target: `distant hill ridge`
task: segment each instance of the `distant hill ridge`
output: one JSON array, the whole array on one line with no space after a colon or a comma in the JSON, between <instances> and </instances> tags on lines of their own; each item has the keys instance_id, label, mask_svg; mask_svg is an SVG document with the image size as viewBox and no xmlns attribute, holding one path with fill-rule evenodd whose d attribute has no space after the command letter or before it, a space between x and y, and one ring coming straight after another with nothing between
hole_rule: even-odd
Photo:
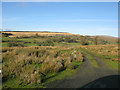
<instances>
[{"instance_id":1,"label":"distant hill ridge","mask_svg":"<svg viewBox=\"0 0 120 90\"><path fill-rule=\"evenodd\" d=\"M117 37L104 35L97 35L100 39L104 39L104 40L116 42L118 39Z\"/></svg>"},{"instance_id":2,"label":"distant hill ridge","mask_svg":"<svg viewBox=\"0 0 120 90\"><path fill-rule=\"evenodd\" d=\"M2 31L2 33L9 33L13 34L9 37L15 37L28 36L33 36L37 34L41 36L49 36L62 35L78 35L76 34L69 33L65 32L55 32L41 31Z\"/></svg>"},{"instance_id":3,"label":"distant hill ridge","mask_svg":"<svg viewBox=\"0 0 120 90\"><path fill-rule=\"evenodd\" d=\"M36 33L39 34L39 33L44 33L44 34L47 34L48 33L48 34L63 34L63 35L66 34L66 35L75 35L75 36L89 36L89 35L80 35L80 34L73 34L68 32L53 32L53 31L1 31L2 33L10 33L14 35L16 34L19 33L19 34L21 33L22 34L24 33L24 36L26 32L28 34L28 33L36 34ZM22 33L22 32L24 32Z\"/></svg>"}]
</instances>

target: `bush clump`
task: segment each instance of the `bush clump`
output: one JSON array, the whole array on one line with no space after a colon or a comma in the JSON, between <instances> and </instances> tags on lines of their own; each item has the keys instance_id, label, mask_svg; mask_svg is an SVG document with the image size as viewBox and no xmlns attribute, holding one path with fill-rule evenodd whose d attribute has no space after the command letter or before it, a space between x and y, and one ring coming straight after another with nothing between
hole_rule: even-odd
<instances>
[{"instance_id":1,"label":"bush clump","mask_svg":"<svg viewBox=\"0 0 120 90\"><path fill-rule=\"evenodd\" d=\"M47 40L48 41L39 42L38 45L41 46L54 46L54 45L53 41Z\"/></svg>"}]
</instances>

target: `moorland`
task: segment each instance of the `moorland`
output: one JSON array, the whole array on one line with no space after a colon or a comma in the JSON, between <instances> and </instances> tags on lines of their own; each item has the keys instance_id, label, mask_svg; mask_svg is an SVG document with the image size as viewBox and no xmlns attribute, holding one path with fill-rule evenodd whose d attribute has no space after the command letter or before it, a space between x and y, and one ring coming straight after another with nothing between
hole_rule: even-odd
<instances>
[{"instance_id":1,"label":"moorland","mask_svg":"<svg viewBox=\"0 0 120 90\"><path fill-rule=\"evenodd\" d=\"M119 71L118 66L120 63L118 59L118 40L116 37L104 36L87 36L68 33L56 32L14 32L10 31L12 32L1 32L2 34L2 80L2 84L3 88L41 88L52 87L52 88L59 87L73 87L78 88L83 86L90 82L102 77L110 75L117 75L118 69ZM75 85L71 82L74 81Z\"/></svg>"}]
</instances>

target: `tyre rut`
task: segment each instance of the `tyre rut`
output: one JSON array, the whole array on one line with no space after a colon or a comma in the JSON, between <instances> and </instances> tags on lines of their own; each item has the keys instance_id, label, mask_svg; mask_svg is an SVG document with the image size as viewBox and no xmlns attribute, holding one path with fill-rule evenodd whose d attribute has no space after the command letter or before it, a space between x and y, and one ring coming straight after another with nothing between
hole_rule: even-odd
<instances>
[{"instance_id":1,"label":"tyre rut","mask_svg":"<svg viewBox=\"0 0 120 90\"><path fill-rule=\"evenodd\" d=\"M57 80L52 82L48 84L48 88L79 88L87 84L88 83L89 83L95 80L106 76L113 75L118 75L118 72L116 70L108 68L106 64L103 62L97 57L93 55L92 54L87 52L87 53L93 57L95 59L99 66L98 68L92 66L89 59L88 59L84 53L82 53L84 58L84 62L83 63L80 67L75 75L71 76L61 80Z\"/></svg>"}]
</instances>

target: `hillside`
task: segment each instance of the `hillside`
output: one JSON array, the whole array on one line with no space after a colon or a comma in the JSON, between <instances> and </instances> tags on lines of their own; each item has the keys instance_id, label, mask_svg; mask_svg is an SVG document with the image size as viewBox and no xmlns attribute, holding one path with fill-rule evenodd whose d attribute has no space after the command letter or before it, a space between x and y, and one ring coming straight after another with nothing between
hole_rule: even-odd
<instances>
[{"instance_id":1,"label":"hillside","mask_svg":"<svg viewBox=\"0 0 120 90\"><path fill-rule=\"evenodd\" d=\"M103 35L99 35L97 36L101 39L105 39L103 40L109 41L116 42L118 38L116 37Z\"/></svg>"},{"instance_id":2,"label":"hillside","mask_svg":"<svg viewBox=\"0 0 120 90\"><path fill-rule=\"evenodd\" d=\"M2 72L3 88L31 88L29 87L36 88L55 87L61 85L64 87L68 86L68 87L81 87L85 84L98 78L99 77L100 78L108 74L108 72L111 76L112 74L116 74L115 71L118 70L118 47L114 41L108 40L104 38L93 36L78 35L69 33L55 32L2 32L2 55L3 59L0 68L2 68ZM64 80L61 84L52 81L59 80L61 79L62 79ZM67 78L70 77L69 82L65 82L67 81L63 78ZM74 81L75 85L75 86L73 84L71 81ZM72 78L74 74L76 78ZM85 80L87 77L87 81ZM111 70L112 67L112 72ZM80 82L83 81L82 83Z\"/></svg>"},{"instance_id":3,"label":"hillside","mask_svg":"<svg viewBox=\"0 0 120 90\"><path fill-rule=\"evenodd\" d=\"M2 32L2 43L3 41L2 45L3 47L6 46L12 47L15 46L25 47L28 46L67 46L82 45L94 45L98 44L99 45L112 44L116 44L116 38L111 37L113 38L112 39L107 37L99 36L96 38L96 36L88 36L73 34L69 33L55 32Z\"/></svg>"},{"instance_id":4,"label":"hillside","mask_svg":"<svg viewBox=\"0 0 120 90\"><path fill-rule=\"evenodd\" d=\"M40 32L34 31L36 32L32 31L31 32L29 31L30 32L26 31L17 31L19 32L15 31L13 32L11 31L5 31L1 33L9 33L13 34L9 37L17 37L28 36L32 36L37 34L41 36L49 36L62 35L74 35L74 34L63 32L50 32L46 31Z\"/></svg>"}]
</instances>

